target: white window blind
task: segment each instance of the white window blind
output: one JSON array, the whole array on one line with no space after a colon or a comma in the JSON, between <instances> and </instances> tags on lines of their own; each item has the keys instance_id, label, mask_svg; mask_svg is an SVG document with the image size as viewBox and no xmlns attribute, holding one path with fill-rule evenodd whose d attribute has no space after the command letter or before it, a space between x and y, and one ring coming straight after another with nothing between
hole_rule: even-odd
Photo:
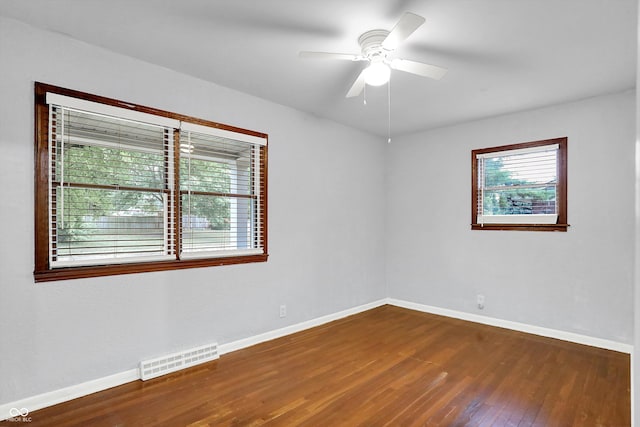
<instances>
[{"instance_id":1,"label":"white window blind","mask_svg":"<svg viewBox=\"0 0 640 427\"><path fill-rule=\"evenodd\" d=\"M477 220L478 224L491 223L518 224L555 224L558 216L558 203L557 199L558 179L558 143L514 150L477 154Z\"/></svg>"},{"instance_id":2,"label":"white window blind","mask_svg":"<svg viewBox=\"0 0 640 427\"><path fill-rule=\"evenodd\" d=\"M173 217L172 195L173 185L170 162L173 139L173 129L166 127L84 111L54 104L50 106L49 135L49 209L50 263L53 268L69 266L175 259L173 244L172 228L169 223Z\"/></svg>"},{"instance_id":3,"label":"white window blind","mask_svg":"<svg viewBox=\"0 0 640 427\"><path fill-rule=\"evenodd\" d=\"M262 148L266 139L209 128L204 128L184 123L180 135L180 185L181 227L181 258L221 257L264 253L264 230L261 223L265 195L261 193L261 183L264 178L264 152Z\"/></svg>"}]
</instances>

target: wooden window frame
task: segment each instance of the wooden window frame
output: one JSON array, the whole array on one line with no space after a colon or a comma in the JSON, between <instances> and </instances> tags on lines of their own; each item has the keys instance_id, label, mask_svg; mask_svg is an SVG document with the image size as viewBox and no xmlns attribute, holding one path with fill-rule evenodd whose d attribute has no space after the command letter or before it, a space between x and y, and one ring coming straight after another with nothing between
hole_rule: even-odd
<instances>
[{"instance_id":1,"label":"wooden window frame","mask_svg":"<svg viewBox=\"0 0 640 427\"><path fill-rule=\"evenodd\" d=\"M262 197L262 208L258 214L261 224L263 239L263 253L257 254L197 259L180 259L176 249L176 260L155 261L87 266L52 268L49 263L49 163L49 106L46 102L46 93L49 92L121 108L150 114L205 126L263 138L268 142L268 134L244 129L167 111L126 102L42 83L35 82L35 148L34 152L35 172L34 186L35 193L34 216L35 237L34 266L34 280L40 282L126 274L183 269L260 262L266 262L268 258L268 231L267 222L268 200L267 196L268 180L268 144L261 147L261 175L260 190ZM174 233L175 243L178 247L181 223L178 209L174 209ZM179 182L178 149L174 149L174 179ZM173 204L179 206L180 191L175 191ZM179 132L174 132L174 142L176 148L179 144Z\"/></svg>"},{"instance_id":2,"label":"wooden window frame","mask_svg":"<svg viewBox=\"0 0 640 427\"><path fill-rule=\"evenodd\" d=\"M481 149L472 150L471 155L471 181L471 230L508 230L531 231L553 231L566 232L569 226L567 222L567 137L527 142ZM480 224L478 221L477 211L478 197L478 176L477 155L495 152L530 148L544 146L558 144L557 171L557 177L558 181L556 197L557 202L558 216L555 224Z\"/></svg>"}]
</instances>

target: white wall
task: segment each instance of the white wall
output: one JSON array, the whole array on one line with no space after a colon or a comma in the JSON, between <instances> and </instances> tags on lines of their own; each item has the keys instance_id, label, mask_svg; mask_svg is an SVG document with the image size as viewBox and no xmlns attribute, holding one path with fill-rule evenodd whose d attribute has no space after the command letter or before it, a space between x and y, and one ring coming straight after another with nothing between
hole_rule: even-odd
<instances>
[{"instance_id":1,"label":"white wall","mask_svg":"<svg viewBox=\"0 0 640 427\"><path fill-rule=\"evenodd\" d=\"M226 343L374 301L386 296L384 277L384 201L379 192L384 186L385 141L345 127L165 69L0 17L0 146L1 150L0 195L3 201L0 213L0 380L0 404L135 368L139 360L214 341ZM35 284L33 278L33 86L34 80L269 133L269 261L265 263L173 271ZM289 315L280 320L278 306L286 302Z\"/></svg>"},{"instance_id":2,"label":"white wall","mask_svg":"<svg viewBox=\"0 0 640 427\"><path fill-rule=\"evenodd\" d=\"M388 151L387 175L387 280L392 298L626 343L633 343L634 172L635 94L630 91L562 105L459 125L395 139ZM572 225L567 232L471 231L471 149L551 138L568 136L568 222ZM476 296L479 292L486 296L486 309L476 309Z\"/></svg>"}]
</instances>

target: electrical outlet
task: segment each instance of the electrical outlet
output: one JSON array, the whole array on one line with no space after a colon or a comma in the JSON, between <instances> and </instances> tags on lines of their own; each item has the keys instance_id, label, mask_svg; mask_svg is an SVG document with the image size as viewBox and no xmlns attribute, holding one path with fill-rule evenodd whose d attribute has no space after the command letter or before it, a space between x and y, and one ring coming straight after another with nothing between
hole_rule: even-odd
<instances>
[{"instance_id":1,"label":"electrical outlet","mask_svg":"<svg viewBox=\"0 0 640 427\"><path fill-rule=\"evenodd\" d=\"M280 308L279 315L281 318L286 317L286 305L282 304L284 305L280 305Z\"/></svg>"},{"instance_id":2,"label":"electrical outlet","mask_svg":"<svg viewBox=\"0 0 640 427\"><path fill-rule=\"evenodd\" d=\"M484 309L485 301L485 296L481 294L478 294L477 297L477 305L478 309Z\"/></svg>"}]
</instances>

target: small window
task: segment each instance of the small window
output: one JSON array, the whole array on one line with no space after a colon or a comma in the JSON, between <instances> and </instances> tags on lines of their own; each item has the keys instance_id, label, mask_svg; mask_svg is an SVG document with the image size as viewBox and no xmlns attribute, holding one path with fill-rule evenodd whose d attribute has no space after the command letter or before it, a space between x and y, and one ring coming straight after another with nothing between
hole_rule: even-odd
<instances>
[{"instance_id":1,"label":"small window","mask_svg":"<svg viewBox=\"0 0 640 427\"><path fill-rule=\"evenodd\" d=\"M472 150L472 230L519 230L542 231L567 231L567 138L552 139L476 150Z\"/></svg>"},{"instance_id":2,"label":"small window","mask_svg":"<svg viewBox=\"0 0 640 427\"><path fill-rule=\"evenodd\" d=\"M37 83L36 89L36 228L35 279L40 281L252 262L266 261L266 135L185 116Z\"/></svg>"}]
</instances>

